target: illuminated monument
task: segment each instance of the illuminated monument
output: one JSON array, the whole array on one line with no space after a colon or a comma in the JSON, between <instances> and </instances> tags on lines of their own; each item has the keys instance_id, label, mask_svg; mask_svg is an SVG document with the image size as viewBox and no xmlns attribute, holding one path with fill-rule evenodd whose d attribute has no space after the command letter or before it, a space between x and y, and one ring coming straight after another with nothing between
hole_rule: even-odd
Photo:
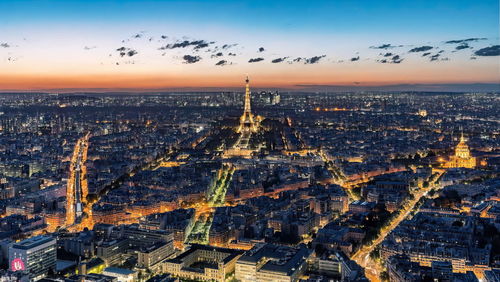
<instances>
[{"instance_id":1,"label":"illuminated monument","mask_svg":"<svg viewBox=\"0 0 500 282\"><path fill-rule=\"evenodd\" d=\"M445 162L443 166L446 168L456 168L460 167L469 168L474 168L476 165L476 158L471 156L469 148L463 135L463 133L458 144L455 149L455 155L450 157L449 161Z\"/></svg>"},{"instance_id":2,"label":"illuminated monument","mask_svg":"<svg viewBox=\"0 0 500 282\"><path fill-rule=\"evenodd\" d=\"M237 156L242 157L250 157L252 153L258 150L258 146L252 146L250 141L252 140L252 134L259 132L260 122L264 119L260 116L254 116L251 110L251 95L248 76L246 79L246 87L244 99L244 108L238 127L234 129L239 135L237 140L235 144L224 152L224 157L233 157Z\"/></svg>"},{"instance_id":3,"label":"illuminated monument","mask_svg":"<svg viewBox=\"0 0 500 282\"><path fill-rule=\"evenodd\" d=\"M256 132L258 127L254 120L254 117L251 111L251 95L248 76L247 75L246 82L245 100L244 103L244 110L243 114L240 118L240 125L237 130L238 133L252 132Z\"/></svg>"}]
</instances>

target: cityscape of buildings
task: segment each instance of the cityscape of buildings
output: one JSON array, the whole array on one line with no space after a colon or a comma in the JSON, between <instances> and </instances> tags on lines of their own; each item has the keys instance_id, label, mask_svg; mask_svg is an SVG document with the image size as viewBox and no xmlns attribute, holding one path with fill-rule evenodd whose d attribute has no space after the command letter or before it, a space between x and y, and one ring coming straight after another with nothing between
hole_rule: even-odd
<instances>
[{"instance_id":1,"label":"cityscape of buildings","mask_svg":"<svg viewBox=\"0 0 500 282\"><path fill-rule=\"evenodd\" d=\"M274 91L251 92L251 82L247 76L245 92L115 94L111 93L58 93L0 94L0 280L6 281L393 281L500 281L500 140L499 93L379 92L353 93L290 93Z\"/></svg>"}]
</instances>

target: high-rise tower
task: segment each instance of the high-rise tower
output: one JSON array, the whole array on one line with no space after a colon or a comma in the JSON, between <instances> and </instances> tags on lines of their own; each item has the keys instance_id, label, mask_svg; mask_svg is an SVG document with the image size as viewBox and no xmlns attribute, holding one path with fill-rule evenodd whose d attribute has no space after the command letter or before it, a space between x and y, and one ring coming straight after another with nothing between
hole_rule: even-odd
<instances>
[{"instance_id":1,"label":"high-rise tower","mask_svg":"<svg viewBox=\"0 0 500 282\"><path fill-rule=\"evenodd\" d=\"M251 111L251 95L248 76L247 75L246 82L246 88L245 95L244 110L243 114L240 118L240 125L237 130L238 133L247 132L256 132L257 130L257 125L255 124L254 117Z\"/></svg>"}]
</instances>

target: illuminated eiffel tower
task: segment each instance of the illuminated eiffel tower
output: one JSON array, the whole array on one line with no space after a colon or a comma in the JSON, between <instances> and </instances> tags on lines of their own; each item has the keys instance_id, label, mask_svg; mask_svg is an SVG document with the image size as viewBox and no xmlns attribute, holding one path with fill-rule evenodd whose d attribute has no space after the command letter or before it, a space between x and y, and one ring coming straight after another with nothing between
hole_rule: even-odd
<instances>
[{"instance_id":1,"label":"illuminated eiffel tower","mask_svg":"<svg viewBox=\"0 0 500 282\"><path fill-rule=\"evenodd\" d=\"M254 121L254 117L251 111L251 95L248 76L247 75L246 82L245 101L244 106L244 110L243 114L240 118L240 124L237 130L238 133L245 133L256 132L258 127Z\"/></svg>"}]
</instances>

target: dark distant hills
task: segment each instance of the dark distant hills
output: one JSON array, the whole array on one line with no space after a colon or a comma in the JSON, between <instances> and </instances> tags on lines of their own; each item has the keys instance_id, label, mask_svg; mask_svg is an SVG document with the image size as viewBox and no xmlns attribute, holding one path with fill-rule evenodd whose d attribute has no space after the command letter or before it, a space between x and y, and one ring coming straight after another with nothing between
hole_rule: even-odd
<instances>
[{"instance_id":1,"label":"dark distant hills","mask_svg":"<svg viewBox=\"0 0 500 282\"><path fill-rule=\"evenodd\" d=\"M260 87L256 86L251 89L254 91L259 91L264 90L268 91L297 92L393 92L491 92L496 92L500 93L500 82L498 83L466 83L462 84L458 83L438 84L401 84L379 85L364 85L357 83L350 85L320 84L298 84L293 87ZM244 87L178 87L174 88L157 88L153 89L137 88L76 88L54 89L32 90L0 90L0 93L98 93L121 94L153 93L170 92L188 93L213 92L240 92L244 91Z\"/></svg>"}]
</instances>

